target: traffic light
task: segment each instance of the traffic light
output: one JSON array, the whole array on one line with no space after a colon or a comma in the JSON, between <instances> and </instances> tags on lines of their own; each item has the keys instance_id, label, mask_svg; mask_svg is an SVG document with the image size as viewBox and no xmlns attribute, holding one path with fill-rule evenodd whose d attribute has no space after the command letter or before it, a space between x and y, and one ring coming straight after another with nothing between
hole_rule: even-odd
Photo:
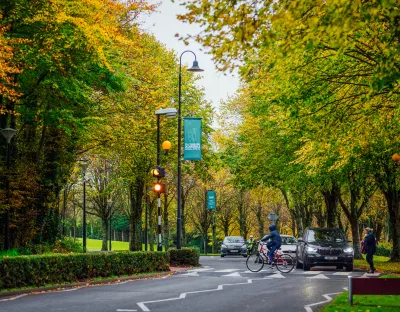
<instances>
[{"instance_id":1,"label":"traffic light","mask_svg":"<svg viewBox=\"0 0 400 312\"><path fill-rule=\"evenodd\" d=\"M153 191L158 194L165 193L165 184L158 182L157 182L153 184Z\"/></svg>"},{"instance_id":2,"label":"traffic light","mask_svg":"<svg viewBox=\"0 0 400 312\"><path fill-rule=\"evenodd\" d=\"M165 177L165 169L161 167L157 166L156 168L152 169L152 171L151 172L154 177L160 178Z\"/></svg>"}]
</instances>

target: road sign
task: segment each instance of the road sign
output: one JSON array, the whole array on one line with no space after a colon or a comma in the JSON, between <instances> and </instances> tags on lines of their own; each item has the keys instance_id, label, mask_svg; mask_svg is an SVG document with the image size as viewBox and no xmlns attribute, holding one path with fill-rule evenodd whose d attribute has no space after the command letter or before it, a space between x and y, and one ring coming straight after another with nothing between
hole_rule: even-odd
<instances>
[{"instance_id":1,"label":"road sign","mask_svg":"<svg viewBox=\"0 0 400 312\"><path fill-rule=\"evenodd\" d=\"M214 190L207 190L207 209L211 210L215 210L216 208L216 194Z\"/></svg>"},{"instance_id":2,"label":"road sign","mask_svg":"<svg viewBox=\"0 0 400 312\"><path fill-rule=\"evenodd\" d=\"M278 215L277 217L276 213L272 212L270 214L269 212L267 219L268 217L268 220L273 222L273 223L278 219Z\"/></svg>"}]
</instances>

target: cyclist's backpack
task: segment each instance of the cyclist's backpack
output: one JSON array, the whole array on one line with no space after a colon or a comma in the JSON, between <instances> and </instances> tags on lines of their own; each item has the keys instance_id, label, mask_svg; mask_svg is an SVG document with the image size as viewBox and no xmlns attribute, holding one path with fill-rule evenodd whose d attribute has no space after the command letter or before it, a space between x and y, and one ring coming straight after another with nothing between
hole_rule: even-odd
<instances>
[{"instance_id":1,"label":"cyclist's backpack","mask_svg":"<svg viewBox=\"0 0 400 312\"><path fill-rule=\"evenodd\" d=\"M366 245L364 241L365 240L361 241L361 252L362 254L366 254L367 253L366 249Z\"/></svg>"}]
</instances>

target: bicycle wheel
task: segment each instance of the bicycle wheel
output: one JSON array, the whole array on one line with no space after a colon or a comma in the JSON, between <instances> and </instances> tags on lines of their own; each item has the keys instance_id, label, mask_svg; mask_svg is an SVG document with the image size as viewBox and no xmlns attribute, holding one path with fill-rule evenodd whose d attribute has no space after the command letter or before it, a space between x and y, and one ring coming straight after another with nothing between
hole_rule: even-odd
<instances>
[{"instance_id":1,"label":"bicycle wheel","mask_svg":"<svg viewBox=\"0 0 400 312\"><path fill-rule=\"evenodd\" d=\"M279 256L276 261L277 261L276 266L279 271L283 273L288 273L292 271L295 265L295 261L294 260L291 256L286 254L283 254Z\"/></svg>"},{"instance_id":2,"label":"bicycle wheel","mask_svg":"<svg viewBox=\"0 0 400 312\"><path fill-rule=\"evenodd\" d=\"M246 264L247 268L252 272L258 272L263 268L264 264L263 258L262 257L259 252L256 252L247 257Z\"/></svg>"}]
</instances>

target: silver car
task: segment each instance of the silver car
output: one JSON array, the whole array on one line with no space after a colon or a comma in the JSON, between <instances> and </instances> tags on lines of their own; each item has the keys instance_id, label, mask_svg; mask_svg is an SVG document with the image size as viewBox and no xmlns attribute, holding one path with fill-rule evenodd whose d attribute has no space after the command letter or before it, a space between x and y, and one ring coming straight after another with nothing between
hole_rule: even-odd
<instances>
[{"instance_id":1,"label":"silver car","mask_svg":"<svg viewBox=\"0 0 400 312\"><path fill-rule=\"evenodd\" d=\"M296 253L297 241L295 237L288 235L281 235L282 240L281 251L286 254L288 254L294 258L292 259L296 259Z\"/></svg>"}]
</instances>

